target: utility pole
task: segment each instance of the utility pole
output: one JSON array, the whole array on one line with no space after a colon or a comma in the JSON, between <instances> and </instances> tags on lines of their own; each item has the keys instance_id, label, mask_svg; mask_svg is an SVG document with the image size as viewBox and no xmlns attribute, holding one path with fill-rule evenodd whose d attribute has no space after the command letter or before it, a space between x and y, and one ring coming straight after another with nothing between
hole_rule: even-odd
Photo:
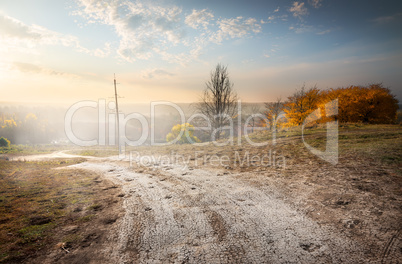
<instances>
[{"instance_id":1,"label":"utility pole","mask_svg":"<svg viewBox=\"0 0 402 264\"><path fill-rule=\"evenodd\" d=\"M120 131L119 120L119 115L117 93L117 91L116 78L114 73L114 81L115 97L116 111L117 129L117 141L119 152L120 155L121 153L121 149L120 138L120 134L119 129Z\"/></svg>"}]
</instances>

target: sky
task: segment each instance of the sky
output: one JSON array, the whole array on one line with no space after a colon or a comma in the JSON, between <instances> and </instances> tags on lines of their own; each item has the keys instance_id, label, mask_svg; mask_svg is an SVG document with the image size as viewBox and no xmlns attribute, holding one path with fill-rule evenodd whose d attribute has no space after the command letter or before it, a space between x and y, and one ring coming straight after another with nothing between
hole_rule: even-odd
<instances>
[{"instance_id":1,"label":"sky","mask_svg":"<svg viewBox=\"0 0 402 264\"><path fill-rule=\"evenodd\" d=\"M114 96L113 77L116 73L119 94L123 103L147 103L152 101L197 102L212 71L219 62L227 66L235 90L243 102L262 102L273 101L280 97L285 98L304 85L324 89L380 83L389 88L402 102L402 1L342 0L305 0L301 1L271 0L226 1L220 0L162 0L148 1L120 0L112 1L90 0L65 1L39 0L0 0L0 102L74 103L83 100L109 99Z\"/></svg>"}]
</instances>

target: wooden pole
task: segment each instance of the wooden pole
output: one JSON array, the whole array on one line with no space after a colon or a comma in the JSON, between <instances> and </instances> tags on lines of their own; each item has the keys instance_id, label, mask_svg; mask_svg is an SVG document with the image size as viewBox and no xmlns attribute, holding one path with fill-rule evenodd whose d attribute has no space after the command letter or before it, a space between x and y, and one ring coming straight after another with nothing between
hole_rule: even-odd
<instances>
[{"instance_id":1,"label":"wooden pole","mask_svg":"<svg viewBox=\"0 0 402 264\"><path fill-rule=\"evenodd\" d=\"M117 129L117 141L119 152L120 155L121 153L121 149L120 138L120 134L119 129L120 131L119 122L119 113L118 106L117 91L116 78L114 73L114 82L115 96L116 112Z\"/></svg>"}]
</instances>

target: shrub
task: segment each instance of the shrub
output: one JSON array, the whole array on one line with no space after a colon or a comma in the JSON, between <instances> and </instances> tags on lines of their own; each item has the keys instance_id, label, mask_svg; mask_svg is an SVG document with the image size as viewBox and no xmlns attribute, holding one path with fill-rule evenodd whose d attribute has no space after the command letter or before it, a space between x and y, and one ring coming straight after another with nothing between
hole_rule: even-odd
<instances>
[{"instance_id":1,"label":"shrub","mask_svg":"<svg viewBox=\"0 0 402 264\"><path fill-rule=\"evenodd\" d=\"M184 123L186 124L178 124L173 127L171 131L166 137L166 141L169 142L174 140L179 137L180 133L183 132L181 136L176 143L179 144L199 143L200 141L197 137L193 135L194 131L194 126L190 125L192 124Z\"/></svg>"},{"instance_id":2,"label":"shrub","mask_svg":"<svg viewBox=\"0 0 402 264\"><path fill-rule=\"evenodd\" d=\"M0 140L0 147L6 147L6 148L10 147L10 142L7 138L1 137Z\"/></svg>"}]
</instances>

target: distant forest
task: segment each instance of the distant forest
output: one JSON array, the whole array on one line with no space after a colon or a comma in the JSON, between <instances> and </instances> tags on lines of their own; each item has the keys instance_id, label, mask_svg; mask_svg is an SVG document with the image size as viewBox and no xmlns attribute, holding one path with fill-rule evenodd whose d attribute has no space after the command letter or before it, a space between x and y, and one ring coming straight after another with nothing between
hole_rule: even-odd
<instances>
[{"instance_id":1,"label":"distant forest","mask_svg":"<svg viewBox=\"0 0 402 264\"><path fill-rule=\"evenodd\" d=\"M303 87L283 101L279 99L275 102L267 103L242 103L242 120L253 114L263 114L270 123L258 122L259 126L271 126L275 122L276 126L288 127L301 125L307 116L311 115L317 108L321 109L321 114L325 117L325 106L328 102L337 99L338 107L338 115L327 118L321 118L316 122L326 122L330 120L337 120L341 123L356 122L376 124L390 124L402 122L402 116L399 110L401 106L389 89L384 87L380 83L367 86L352 86L344 88L321 90L316 87L307 89ZM64 131L64 116L68 107L22 105L2 103L0 107L0 137L5 137L13 144L29 144L68 143ZM86 140L97 138L98 132L98 109L85 108L79 110L74 116L73 130L79 138ZM174 108L166 106L160 106L156 108L155 125L156 141L164 141L172 127L180 123L180 116ZM122 104L121 111L127 115L134 112L138 112L149 118L149 104ZM134 120L127 123L126 134L132 141L139 138L142 132L138 121ZM187 117L196 112L192 104L178 104L183 110ZM112 110L108 109L108 114L113 114ZM107 122L100 125L108 126ZM280 120L276 120L282 114ZM202 135L197 136L202 139Z\"/></svg>"}]
</instances>

